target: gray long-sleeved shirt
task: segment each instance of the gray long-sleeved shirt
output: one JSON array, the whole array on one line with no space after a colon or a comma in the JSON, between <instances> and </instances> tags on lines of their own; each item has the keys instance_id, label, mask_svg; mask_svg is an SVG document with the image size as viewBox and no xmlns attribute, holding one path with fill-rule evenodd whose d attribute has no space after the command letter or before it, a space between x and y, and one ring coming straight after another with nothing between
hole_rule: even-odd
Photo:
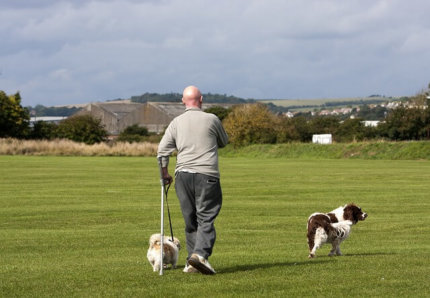
<instances>
[{"instance_id":1,"label":"gray long-sleeved shirt","mask_svg":"<svg viewBox=\"0 0 430 298\"><path fill-rule=\"evenodd\" d=\"M218 157L217 149L226 146L228 142L228 137L219 119L216 115L204 112L198 108L187 108L185 112L171 121L159 145L157 157L160 158L162 167L167 167L169 162L169 157L176 149L178 152L175 172L184 171L199 173L219 178Z\"/></svg>"}]
</instances>

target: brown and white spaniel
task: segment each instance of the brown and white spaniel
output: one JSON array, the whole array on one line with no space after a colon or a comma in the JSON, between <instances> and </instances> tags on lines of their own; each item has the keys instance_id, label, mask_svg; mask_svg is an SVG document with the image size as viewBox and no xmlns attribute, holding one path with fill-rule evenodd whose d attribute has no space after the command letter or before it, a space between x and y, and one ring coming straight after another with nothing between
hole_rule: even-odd
<instances>
[{"instance_id":1,"label":"brown and white spaniel","mask_svg":"<svg viewBox=\"0 0 430 298\"><path fill-rule=\"evenodd\" d=\"M332 243L332 248L328 256L341 255L340 246L341 242L349 237L351 226L355 224L359 221L362 221L366 219L368 215L362 211L360 207L352 203L340 207L328 213L314 213L308 218L307 227L307 235L309 250L309 258L315 257L316 250L326 243Z\"/></svg>"}]
</instances>

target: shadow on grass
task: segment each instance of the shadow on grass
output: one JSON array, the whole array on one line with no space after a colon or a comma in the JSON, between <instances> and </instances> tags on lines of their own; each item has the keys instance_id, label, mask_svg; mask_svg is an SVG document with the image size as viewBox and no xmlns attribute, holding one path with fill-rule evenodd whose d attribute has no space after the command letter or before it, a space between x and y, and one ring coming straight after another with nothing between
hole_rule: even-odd
<instances>
[{"instance_id":1,"label":"shadow on grass","mask_svg":"<svg viewBox=\"0 0 430 298\"><path fill-rule=\"evenodd\" d=\"M346 254L345 254L340 257L358 257L375 256L394 255L397 253L391 252L370 252L368 253L364 253Z\"/></svg>"},{"instance_id":2,"label":"shadow on grass","mask_svg":"<svg viewBox=\"0 0 430 298\"><path fill-rule=\"evenodd\" d=\"M330 262L330 258L325 260L311 260L300 262L290 262L278 263L256 264L247 264L231 267L226 268L222 268L217 271L217 274L233 273L238 272L245 271L249 271L261 269L266 269L276 267L302 266L317 264Z\"/></svg>"},{"instance_id":3,"label":"shadow on grass","mask_svg":"<svg viewBox=\"0 0 430 298\"><path fill-rule=\"evenodd\" d=\"M232 267L222 268L217 271L217 274L222 274L239 272L244 271L249 271L261 269L267 269L277 267L303 266L305 266L320 264L329 263L337 259L347 257L368 257L373 256L396 255L392 252L383 253L385 252L373 252L375 253L369 252L371 253L366 253L346 254L342 256L323 256L325 255L320 256L316 259L308 259L307 261L297 262L272 263L260 264L245 264L237 266Z\"/></svg>"}]
</instances>

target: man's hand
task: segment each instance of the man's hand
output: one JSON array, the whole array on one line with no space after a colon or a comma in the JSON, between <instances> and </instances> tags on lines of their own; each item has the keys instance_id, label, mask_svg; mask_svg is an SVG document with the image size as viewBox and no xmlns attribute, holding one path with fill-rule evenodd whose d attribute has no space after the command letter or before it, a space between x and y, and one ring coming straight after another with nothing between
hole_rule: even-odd
<instances>
[{"instance_id":1,"label":"man's hand","mask_svg":"<svg viewBox=\"0 0 430 298\"><path fill-rule=\"evenodd\" d=\"M163 167L162 169L162 173L163 181L164 185L169 185L173 182L173 178L172 177L168 172L168 171L167 167Z\"/></svg>"}]
</instances>

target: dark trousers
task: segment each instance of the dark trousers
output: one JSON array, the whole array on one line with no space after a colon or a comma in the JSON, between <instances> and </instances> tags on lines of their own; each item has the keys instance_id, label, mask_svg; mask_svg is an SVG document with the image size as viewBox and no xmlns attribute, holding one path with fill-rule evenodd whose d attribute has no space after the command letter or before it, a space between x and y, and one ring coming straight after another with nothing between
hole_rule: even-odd
<instances>
[{"instance_id":1,"label":"dark trousers","mask_svg":"<svg viewBox=\"0 0 430 298\"><path fill-rule=\"evenodd\" d=\"M216 238L216 234L214 222L221 208L222 202L222 193L219 179L205 175L196 173L178 172L176 175L175 189L179 200L185 224L185 228L186 242L188 254L188 259L194 252L207 259L211 255Z\"/></svg>"}]
</instances>

